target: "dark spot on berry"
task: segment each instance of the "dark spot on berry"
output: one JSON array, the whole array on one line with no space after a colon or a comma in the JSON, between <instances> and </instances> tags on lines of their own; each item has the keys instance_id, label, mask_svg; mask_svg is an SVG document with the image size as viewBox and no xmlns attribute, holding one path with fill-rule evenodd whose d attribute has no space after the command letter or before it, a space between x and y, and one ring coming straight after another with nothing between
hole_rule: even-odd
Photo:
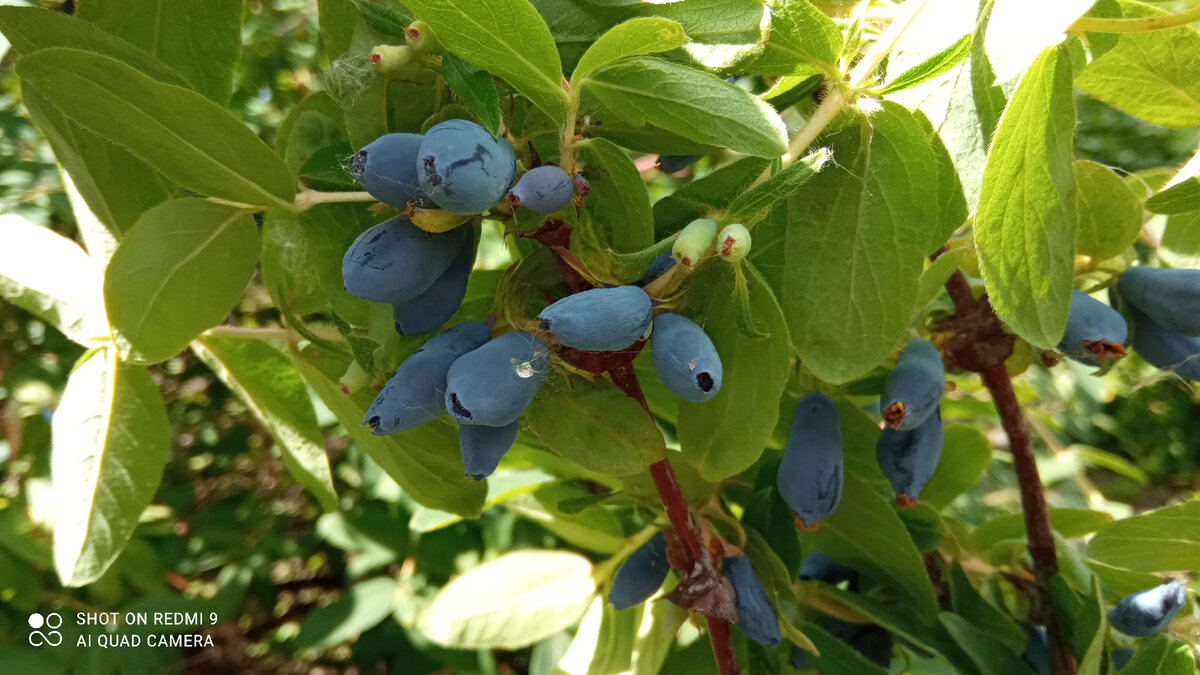
<instances>
[{"instance_id":1,"label":"dark spot on berry","mask_svg":"<svg viewBox=\"0 0 1200 675\"><path fill-rule=\"evenodd\" d=\"M362 173L364 172L367 159L367 150L360 150L351 157L349 163L350 172L356 179L361 178Z\"/></svg>"},{"instance_id":2,"label":"dark spot on berry","mask_svg":"<svg viewBox=\"0 0 1200 675\"><path fill-rule=\"evenodd\" d=\"M486 474L481 473L478 473L474 474L465 474L477 481L484 479L486 476Z\"/></svg>"},{"instance_id":3,"label":"dark spot on berry","mask_svg":"<svg viewBox=\"0 0 1200 675\"><path fill-rule=\"evenodd\" d=\"M381 420L380 416L372 416L367 422L374 432L377 432L380 426Z\"/></svg>"},{"instance_id":4,"label":"dark spot on berry","mask_svg":"<svg viewBox=\"0 0 1200 675\"><path fill-rule=\"evenodd\" d=\"M699 387L702 391L707 392L711 391L715 383L710 373L706 372L702 372L697 375L696 380Z\"/></svg>"},{"instance_id":5,"label":"dark spot on berry","mask_svg":"<svg viewBox=\"0 0 1200 675\"><path fill-rule=\"evenodd\" d=\"M539 323L540 330L549 332L551 329L551 323L549 319L542 318Z\"/></svg>"},{"instance_id":6,"label":"dark spot on berry","mask_svg":"<svg viewBox=\"0 0 1200 675\"><path fill-rule=\"evenodd\" d=\"M458 416L468 419L472 418L471 413L463 407L456 394L452 393L451 396L451 403L453 412Z\"/></svg>"}]
</instances>

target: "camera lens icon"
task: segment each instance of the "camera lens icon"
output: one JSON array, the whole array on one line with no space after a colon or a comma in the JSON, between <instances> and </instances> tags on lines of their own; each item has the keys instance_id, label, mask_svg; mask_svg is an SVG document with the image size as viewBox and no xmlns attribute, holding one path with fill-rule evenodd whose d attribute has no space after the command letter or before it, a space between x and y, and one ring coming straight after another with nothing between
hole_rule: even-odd
<instances>
[{"instance_id":1,"label":"camera lens icon","mask_svg":"<svg viewBox=\"0 0 1200 675\"><path fill-rule=\"evenodd\" d=\"M62 633L57 630L64 623L61 615L57 613L50 613L44 616L40 613L32 613L27 620L31 630L28 640L31 646L57 646L61 644L63 639ZM42 627L49 628L44 633Z\"/></svg>"}]
</instances>

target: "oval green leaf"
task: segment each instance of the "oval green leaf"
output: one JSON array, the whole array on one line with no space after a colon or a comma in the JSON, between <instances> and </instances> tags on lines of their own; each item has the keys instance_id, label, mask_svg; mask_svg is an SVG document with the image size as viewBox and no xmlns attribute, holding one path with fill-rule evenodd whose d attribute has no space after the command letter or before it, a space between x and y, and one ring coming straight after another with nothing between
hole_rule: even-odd
<instances>
[{"instance_id":1,"label":"oval green leaf","mask_svg":"<svg viewBox=\"0 0 1200 675\"><path fill-rule=\"evenodd\" d=\"M162 361L184 349L201 332L221 322L237 302L258 260L259 242L257 228L249 212L233 207L197 199L175 199L146 212L117 248L105 272L104 293L116 339L124 358L151 363Z\"/></svg>"}]
</instances>

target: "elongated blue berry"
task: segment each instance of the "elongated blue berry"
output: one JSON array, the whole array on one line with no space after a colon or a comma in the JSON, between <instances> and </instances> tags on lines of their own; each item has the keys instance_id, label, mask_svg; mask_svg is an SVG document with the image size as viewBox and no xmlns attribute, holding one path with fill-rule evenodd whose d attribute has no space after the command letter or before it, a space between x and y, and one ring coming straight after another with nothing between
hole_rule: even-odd
<instances>
[{"instance_id":1,"label":"elongated blue berry","mask_svg":"<svg viewBox=\"0 0 1200 675\"><path fill-rule=\"evenodd\" d=\"M858 572L853 567L837 562L819 550L813 550L805 556L800 568L799 575L800 579L814 579L833 584L849 581L853 584L858 580Z\"/></svg>"},{"instance_id":2,"label":"elongated blue berry","mask_svg":"<svg viewBox=\"0 0 1200 675\"><path fill-rule=\"evenodd\" d=\"M660 277L674 266L676 262L671 252L667 251L653 258L643 275L633 284L640 287L644 287Z\"/></svg>"},{"instance_id":3,"label":"elongated blue berry","mask_svg":"<svg viewBox=\"0 0 1200 675\"><path fill-rule=\"evenodd\" d=\"M614 576L608 599L615 609L622 610L642 603L655 593L662 585L670 569L666 554L666 543L664 535L658 532L636 549L624 560Z\"/></svg>"},{"instance_id":4,"label":"elongated blue berry","mask_svg":"<svg viewBox=\"0 0 1200 675\"><path fill-rule=\"evenodd\" d=\"M783 498L795 515L797 526L803 529L816 529L818 522L833 513L840 502L843 480L843 453L837 408L826 394L814 392L801 399L796 407L791 428L777 475L777 486Z\"/></svg>"},{"instance_id":5,"label":"elongated blue berry","mask_svg":"<svg viewBox=\"0 0 1200 675\"><path fill-rule=\"evenodd\" d=\"M1125 647L1115 650L1111 655L1111 662L1114 671L1119 671L1124 668L1133 657L1136 651L1133 647Z\"/></svg>"},{"instance_id":6,"label":"elongated blue berry","mask_svg":"<svg viewBox=\"0 0 1200 675\"><path fill-rule=\"evenodd\" d=\"M1186 336L1162 327L1135 307L1130 306L1129 310L1134 324L1133 349L1146 361L1160 370L1171 372L1188 379L1200 380L1200 337Z\"/></svg>"},{"instance_id":7,"label":"elongated blue berry","mask_svg":"<svg viewBox=\"0 0 1200 675\"><path fill-rule=\"evenodd\" d=\"M543 385L549 369L549 354L547 346L540 338L525 332L510 332L499 336L458 358L448 369L445 399L446 408L452 418L459 423L497 427L505 426L515 422Z\"/></svg>"},{"instance_id":8,"label":"elongated blue berry","mask_svg":"<svg viewBox=\"0 0 1200 675\"><path fill-rule=\"evenodd\" d=\"M1186 600L1186 589L1183 583L1170 579L1158 586L1133 593L1121 599L1109 612L1108 619L1111 626L1119 632L1135 637L1149 637L1165 629L1179 612Z\"/></svg>"},{"instance_id":9,"label":"elongated blue berry","mask_svg":"<svg viewBox=\"0 0 1200 675\"><path fill-rule=\"evenodd\" d=\"M481 321L464 321L448 328L430 339L403 362L384 386L366 412L363 422L371 426L373 433L383 435L400 432L433 420L446 412L444 401L448 371L452 363L461 356L480 347L490 339L490 329Z\"/></svg>"},{"instance_id":10,"label":"elongated blue berry","mask_svg":"<svg viewBox=\"0 0 1200 675\"><path fill-rule=\"evenodd\" d=\"M877 441L877 460L881 469L892 485L897 503L903 506L915 505L920 492L935 471L943 446L943 428L940 409L936 408L917 428L905 430L885 428Z\"/></svg>"},{"instance_id":11,"label":"elongated blue berry","mask_svg":"<svg viewBox=\"0 0 1200 675\"><path fill-rule=\"evenodd\" d=\"M569 347L590 351L615 351L627 348L640 339L650 326L652 315L652 301L642 288L634 286L621 286L610 288L596 288L569 295L543 309L539 315L541 329L553 333L560 342Z\"/></svg>"},{"instance_id":12,"label":"elongated blue berry","mask_svg":"<svg viewBox=\"0 0 1200 675\"><path fill-rule=\"evenodd\" d=\"M465 295L470 273L475 260L474 236L468 236L463 238L458 254L444 273L434 281L432 285L421 294L411 300L393 305L393 314L396 330L402 334L411 335L429 332L436 329L450 319L458 309Z\"/></svg>"},{"instance_id":13,"label":"elongated blue berry","mask_svg":"<svg viewBox=\"0 0 1200 675\"><path fill-rule=\"evenodd\" d=\"M1200 269L1173 269L1139 266L1125 270L1118 280L1118 290L1124 298L1162 327L1184 335L1200 336Z\"/></svg>"},{"instance_id":14,"label":"elongated blue berry","mask_svg":"<svg viewBox=\"0 0 1200 675\"><path fill-rule=\"evenodd\" d=\"M1100 366L1105 358L1122 358L1125 354L1124 343L1128 336L1128 327L1125 320L1118 311L1078 290L1074 290L1071 298L1067 326L1063 337L1058 346L1059 351L1072 359L1088 365Z\"/></svg>"},{"instance_id":15,"label":"elongated blue berry","mask_svg":"<svg viewBox=\"0 0 1200 675\"><path fill-rule=\"evenodd\" d=\"M575 186L570 175L557 166L551 165L543 165L524 173L509 193L509 200L514 206L519 205L539 213L552 213L566 206L574 196Z\"/></svg>"},{"instance_id":16,"label":"elongated blue berry","mask_svg":"<svg viewBox=\"0 0 1200 675\"><path fill-rule=\"evenodd\" d=\"M778 646L782 639L776 611L763 587L753 571L748 559L744 556L724 557L723 572L737 594L737 624L748 637L758 643L771 648Z\"/></svg>"},{"instance_id":17,"label":"elongated blue berry","mask_svg":"<svg viewBox=\"0 0 1200 675\"><path fill-rule=\"evenodd\" d=\"M419 183L424 194L442 209L456 213L471 214L483 212L503 198L511 186L516 170L515 157L506 139L492 136L485 128L469 120L453 119L436 124L427 131L420 146L417 159L417 168Z\"/></svg>"},{"instance_id":18,"label":"elongated blue berry","mask_svg":"<svg viewBox=\"0 0 1200 675\"><path fill-rule=\"evenodd\" d=\"M370 301L393 303L411 300L429 288L438 277L442 275L459 252L463 239L470 235L469 228L460 228L437 234L426 232L415 226L406 216L400 215L369 228L355 240L342 259L342 271L345 290Z\"/></svg>"},{"instance_id":19,"label":"elongated blue berry","mask_svg":"<svg viewBox=\"0 0 1200 675\"><path fill-rule=\"evenodd\" d=\"M937 408L944 390L944 374L941 357L936 347L927 341L918 338L909 342L902 351L893 369L885 381L880 400L884 419L888 427L904 430L916 428Z\"/></svg>"},{"instance_id":20,"label":"elongated blue berry","mask_svg":"<svg viewBox=\"0 0 1200 675\"><path fill-rule=\"evenodd\" d=\"M459 443L465 473L477 480L481 480L494 472L500 460L513 444L519 431L519 419L509 424L499 427L493 427L477 425L459 425Z\"/></svg>"},{"instance_id":21,"label":"elongated blue berry","mask_svg":"<svg viewBox=\"0 0 1200 675\"><path fill-rule=\"evenodd\" d=\"M723 374L722 362L711 340L699 325L687 318L672 312L662 312L655 317L651 343L653 360L656 372L671 391L685 400L697 403L705 401L716 395L720 390Z\"/></svg>"},{"instance_id":22,"label":"elongated blue berry","mask_svg":"<svg viewBox=\"0 0 1200 675\"><path fill-rule=\"evenodd\" d=\"M373 197L387 204L401 209L405 208L409 200L415 201L417 205L427 207L432 205L421 191L416 170L418 152L423 137L417 134L403 133L389 133L378 138L365 146L350 159L350 171Z\"/></svg>"},{"instance_id":23,"label":"elongated blue berry","mask_svg":"<svg viewBox=\"0 0 1200 675\"><path fill-rule=\"evenodd\" d=\"M1042 626L1031 626L1027 631L1027 644L1023 656L1024 660L1031 666L1038 675L1052 675L1047 630Z\"/></svg>"},{"instance_id":24,"label":"elongated blue berry","mask_svg":"<svg viewBox=\"0 0 1200 675\"><path fill-rule=\"evenodd\" d=\"M656 162L656 167L662 171L668 173L675 173L684 170L696 162L704 156L703 154L694 154L692 155L658 155Z\"/></svg>"}]
</instances>

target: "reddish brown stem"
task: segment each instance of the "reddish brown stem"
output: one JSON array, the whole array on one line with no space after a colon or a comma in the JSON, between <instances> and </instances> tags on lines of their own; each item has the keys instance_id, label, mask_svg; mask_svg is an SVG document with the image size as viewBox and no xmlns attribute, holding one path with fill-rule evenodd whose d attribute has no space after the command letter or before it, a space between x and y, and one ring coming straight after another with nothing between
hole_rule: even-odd
<instances>
[{"instance_id":1,"label":"reddish brown stem","mask_svg":"<svg viewBox=\"0 0 1200 675\"><path fill-rule=\"evenodd\" d=\"M1055 545L1044 492L1023 413L1004 361L998 356L1012 350L1002 343L1013 338L1003 332L986 295L978 299L974 298L964 274L956 269L945 284L954 303L960 327L979 331L972 337L989 340L999 346L997 350L979 349L974 359L959 359L965 363L978 362L976 369L991 394L1009 443L1019 484L1021 502L1034 574L1034 618L1047 628L1052 672L1056 675L1069 675L1075 672L1074 659L1060 631L1049 591L1049 580L1058 573ZM935 260L949 249L944 246L932 255Z\"/></svg>"},{"instance_id":2,"label":"reddish brown stem","mask_svg":"<svg viewBox=\"0 0 1200 675\"><path fill-rule=\"evenodd\" d=\"M740 671L733 645L728 621L710 616L707 619L708 630L718 668L721 675L737 675Z\"/></svg>"},{"instance_id":3,"label":"reddish brown stem","mask_svg":"<svg viewBox=\"0 0 1200 675\"><path fill-rule=\"evenodd\" d=\"M650 465L650 472L675 532L686 545L692 561L707 557L707 551L700 539L699 532L690 510L668 460L664 458Z\"/></svg>"}]
</instances>

